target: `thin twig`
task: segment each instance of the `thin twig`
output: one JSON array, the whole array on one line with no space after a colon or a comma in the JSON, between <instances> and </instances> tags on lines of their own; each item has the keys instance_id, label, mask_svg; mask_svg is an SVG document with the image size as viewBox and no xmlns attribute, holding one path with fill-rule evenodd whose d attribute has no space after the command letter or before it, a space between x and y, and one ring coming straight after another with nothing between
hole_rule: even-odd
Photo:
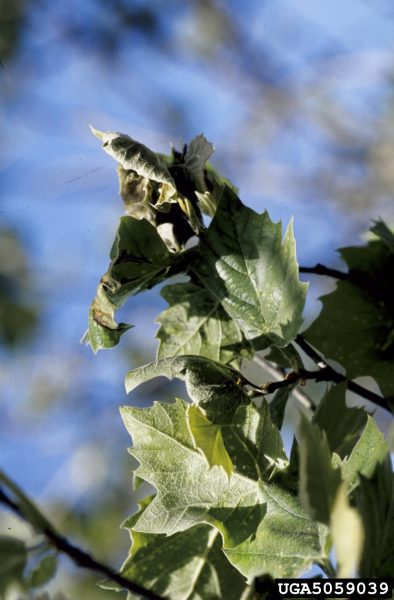
<instances>
[{"instance_id":1,"label":"thin twig","mask_svg":"<svg viewBox=\"0 0 394 600\"><path fill-rule=\"evenodd\" d=\"M299 334L295 339L296 342L309 358L311 358L316 365L329 376L329 380L336 383L346 382L347 388L375 404L391 413L391 409L390 404L387 399L350 380L344 375L336 370L326 362L314 348L307 342L303 336Z\"/></svg>"},{"instance_id":2,"label":"thin twig","mask_svg":"<svg viewBox=\"0 0 394 600\"><path fill-rule=\"evenodd\" d=\"M69 556L77 566L99 573L114 582L120 585L122 588L151 600L162 600L160 596L125 578L116 572L111 568L97 561L86 552L70 543L67 539L58 533L52 525L50 527L44 528L41 532L57 550ZM20 507L0 488L0 502L7 506L11 510L25 521L29 522L29 520Z\"/></svg>"},{"instance_id":3,"label":"thin twig","mask_svg":"<svg viewBox=\"0 0 394 600\"><path fill-rule=\"evenodd\" d=\"M312 267L307 267L299 266L299 273L306 273L320 275L324 275L338 279L350 281L352 278L350 274L336 269L333 269L319 263Z\"/></svg>"},{"instance_id":4,"label":"thin twig","mask_svg":"<svg viewBox=\"0 0 394 600\"><path fill-rule=\"evenodd\" d=\"M253 357L253 361L257 364L262 367L274 378L275 382L271 383L286 381L286 386L290 385L295 382L288 381L285 379L283 373L279 368L275 368L272 363L257 354ZM313 411L316 410L312 402L308 396L302 392L299 388L295 387L295 388L291 390L291 393L296 400L306 408ZM285 387L283 384L281 387Z\"/></svg>"}]
</instances>

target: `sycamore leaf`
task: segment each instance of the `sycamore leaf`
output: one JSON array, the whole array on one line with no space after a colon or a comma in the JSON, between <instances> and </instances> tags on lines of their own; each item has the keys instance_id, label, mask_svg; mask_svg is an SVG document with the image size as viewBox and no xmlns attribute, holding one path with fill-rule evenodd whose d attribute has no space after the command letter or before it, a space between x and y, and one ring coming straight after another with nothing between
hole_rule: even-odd
<instances>
[{"instance_id":1,"label":"sycamore leaf","mask_svg":"<svg viewBox=\"0 0 394 600\"><path fill-rule=\"evenodd\" d=\"M388 447L383 435L372 418L368 416L366 425L359 440L355 446L352 452L347 460L343 461L342 466L342 473L343 477L351 490L358 484L360 474L366 477L371 477L378 463L384 459L388 451Z\"/></svg>"},{"instance_id":2,"label":"sycamore leaf","mask_svg":"<svg viewBox=\"0 0 394 600\"><path fill-rule=\"evenodd\" d=\"M342 459L350 454L366 425L368 414L363 408L347 406L345 400L347 385L343 383L329 388L323 398L320 402L314 415L312 421L318 425L321 430L325 432L331 452L337 453Z\"/></svg>"},{"instance_id":3,"label":"sycamore leaf","mask_svg":"<svg viewBox=\"0 0 394 600\"><path fill-rule=\"evenodd\" d=\"M364 534L363 526L360 515L356 509L350 506L346 489L346 485L342 483L339 488L331 511L330 528L331 535L338 567L336 576L339 578L347 578L357 576L363 548Z\"/></svg>"},{"instance_id":4,"label":"sycamore leaf","mask_svg":"<svg viewBox=\"0 0 394 600\"><path fill-rule=\"evenodd\" d=\"M122 575L163 597L173 600L200 600L207 598L218 600L225 598L229 600L239 600L247 586L245 580L239 572L231 566L222 551L222 540L218 531L207 525L198 525L186 531L167 536L160 534L149 534L135 531L134 527L144 511L151 502L152 496L140 503L140 511L123 522L123 527L129 530L132 544L129 554L120 571ZM115 584L108 581L100 586L109 589L121 589Z\"/></svg>"},{"instance_id":5,"label":"sycamore leaf","mask_svg":"<svg viewBox=\"0 0 394 600\"><path fill-rule=\"evenodd\" d=\"M214 150L213 144L207 141L204 136L201 134L197 136L188 144L185 156L185 166L190 173L196 184L196 188L198 192L203 192L206 190L206 186L204 178L204 169L206 161L209 159Z\"/></svg>"},{"instance_id":6,"label":"sycamore leaf","mask_svg":"<svg viewBox=\"0 0 394 600\"><path fill-rule=\"evenodd\" d=\"M233 361L237 350L242 354L247 353L246 349L242 350L242 333L237 325L226 313L218 300L213 297L206 288L191 282L171 285L164 287L161 294L170 306L158 316L157 321L160 325L157 335L160 341L158 352L158 358L163 358L180 355L198 355L225 363Z\"/></svg>"},{"instance_id":7,"label":"sycamore leaf","mask_svg":"<svg viewBox=\"0 0 394 600\"><path fill-rule=\"evenodd\" d=\"M379 219L375 221L374 225L371 227L370 231L376 235L382 242L384 242L391 252L394 252L394 234L392 230L387 226L385 222Z\"/></svg>"},{"instance_id":8,"label":"sycamore leaf","mask_svg":"<svg viewBox=\"0 0 394 600\"><path fill-rule=\"evenodd\" d=\"M300 498L303 505L312 518L328 525L330 521L331 510L341 481L341 470L333 466L331 454L325 434L315 425L308 420L305 416L301 415L299 434L300 476Z\"/></svg>"},{"instance_id":9,"label":"sycamore leaf","mask_svg":"<svg viewBox=\"0 0 394 600\"><path fill-rule=\"evenodd\" d=\"M365 531L365 540L359 575L363 577L392 577L394 570L394 476L392 472L390 455L388 453L384 460L376 465L375 470L367 477L360 475L359 486L355 489L354 494L356 505L360 513Z\"/></svg>"},{"instance_id":10,"label":"sycamore leaf","mask_svg":"<svg viewBox=\"0 0 394 600\"><path fill-rule=\"evenodd\" d=\"M293 345L290 344L286 346L282 347L271 346L269 353L264 357L268 360L277 364L282 367L287 369L291 369L297 372L305 367L299 353Z\"/></svg>"},{"instance_id":11,"label":"sycamore leaf","mask_svg":"<svg viewBox=\"0 0 394 600\"><path fill-rule=\"evenodd\" d=\"M292 390L294 386L289 385L287 387L277 390L274 396L269 405L272 422L275 424L278 429L281 429L283 422L286 408L288 400L291 395Z\"/></svg>"},{"instance_id":12,"label":"sycamore leaf","mask_svg":"<svg viewBox=\"0 0 394 600\"><path fill-rule=\"evenodd\" d=\"M187 424L187 403L178 400L175 404L155 404L150 409L122 408L122 417L128 431L133 438L134 446L131 452L140 463L137 474L156 487L158 493L134 526L134 530L149 534L163 534L172 535L200 524L209 524L218 529L222 535L225 554L232 564L245 576L252 577L268 572L277 577L294 577L311 566L312 562L322 557L323 553L318 526L306 516L296 497L275 484L257 479L258 467L254 467L254 479L236 472L229 478L219 466L210 467L195 446ZM252 427L238 423L234 429L250 431ZM243 453L251 452L246 446Z\"/></svg>"},{"instance_id":13,"label":"sycamore leaf","mask_svg":"<svg viewBox=\"0 0 394 600\"><path fill-rule=\"evenodd\" d=\"M311 326L303 335L327 357L336 360L346 369L347 377L352 378L368 375L376 380L383 394L394 403L394 380L392 375L394 368L394 290L392 283L392 274L394 270L394 254L384 241L370 241L366 246L343 248L339 251L349 268L349 281L337 281L337 290L321 298L323 306L321 313Z\"/></svg>"},{"instance_id":14,"label":"sycamore leaf","mask_svg":"<svg viewBox=\"0 0 394 600\"><path fill-rule=\"evenodd\" d=\"M230 422L236 409L243 404L250 404L250 399L241 387L242 377L240 373L232 368L199 356L180 356L161 360L146 365L129 372L124 380L127 394L142 383L155 377L162 376L172 379L177 378L185 381L189 397L203 410L210 421L217 424L224 424Z\"/></svg>"},{"instance_id":15,"label":"sycamore leaf","mask_svg":"<svg viewBox=\"0 0 394 600\"><path fill-rule=\"evenodd\" d=\"M5 591L9 585L15 581L21 582L23 576L23 572L27 561L27 550L24 542L10 536L0 536L0 593Z\"/></svg>"},{"instance_id":16,"label":"sycamore leaf","mask_svg":"<svg viewBox=\"0 0 394 600\"><path fill-rule=\"evenodd\" d=\"M169 251L153 226L146 219L139 220L126 216L120 219L120 223L110 255L111 263L108 271L103 277L98 287L96 297L91 306L89 314L89 328L84 341L89 344L95 352L102 348L108 348L118 343L121 335L132 326L123 323L117 324L114 318L114 313L128 297L150 288L164 279L168 274L170 268L179 260L182 254L176 256Z\"/></svg>"},{"instance_id":17,"label":"sycamore leaf","mask_svg":"<svg viewBox=\"0 0 394 600\"><path fill-rule=\"evenodd\" d=\"M221 466L229 477L234 471L233 464L224 444L221 428L221 426L213 423L207 418L198 406L194 405L190 405L187 411L188 425L196 447L207 460L210 467L215 465Z\"/></svg>"},{"instance_id":18,"label":"sycamore leaf","mask_svg":"<svg viewBox=\"0 0 394 600\"><path fill-rule=\"evenodd\" d=\"M285 468L288 463L281 436L278 429L271 419L271 414L267 403L265 399L259 408L252 403L247 406L240 406L235 412L231 422L222 426L222 432L225 446L237 471L250 479L270 481L280 464Z\"/></svg>"},{"instance_id":19,"label":"sycamore leaf","mask_svg":"<svg viewBox=\"0 0 394 600\"><path fill-rule=\"evenodd\" d=\"M167 184L171 187L175 188L174 182L168 170L156 154L143 144L132 139L128 135L116 132L102 132L90 126L93 135L102 141L102 146L106 153L116 160L124 169L134 171L139 175L161 183Z\"/></svg>"},{"instance_id":20,"label":"sycamore leaf","mask_svg":"<svg viewBox=\"0 0 394 600\"><path fill-rule=\"evenodd\" d=\"M206 234L201 236L200 247L200 260L196 265L192 265L191 269L212 294L219 300L226 311L235 321L244 333L247 339L264 336L267 346L272 344L284 346L294 338L301 324L307 284L301 283L298 278L298 265L295 254L295 244L291 224L282 243L281 225L272 223L266 211L262 216L244 206L233 191L226 186L219 206Z\"/></svg>"}]
</instances>

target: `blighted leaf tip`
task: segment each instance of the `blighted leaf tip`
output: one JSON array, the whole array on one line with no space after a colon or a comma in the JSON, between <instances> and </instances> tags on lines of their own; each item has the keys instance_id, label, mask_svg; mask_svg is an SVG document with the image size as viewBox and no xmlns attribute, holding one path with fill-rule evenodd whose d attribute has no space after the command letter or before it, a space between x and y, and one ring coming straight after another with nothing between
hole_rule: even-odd
<instances>
[{"instance_id":1,"label":"blighted leaf tip","mask_svg":"<svg viewBox=\"0 0 394 600\"><path fill-rule=\"evenodd\" d=\"M104 136L104 132L101 131L95 128L90 124L89 123L89 127L90 129L92 134L97 138L101 140L103 140Z\"/></svg>"}]
</instances>

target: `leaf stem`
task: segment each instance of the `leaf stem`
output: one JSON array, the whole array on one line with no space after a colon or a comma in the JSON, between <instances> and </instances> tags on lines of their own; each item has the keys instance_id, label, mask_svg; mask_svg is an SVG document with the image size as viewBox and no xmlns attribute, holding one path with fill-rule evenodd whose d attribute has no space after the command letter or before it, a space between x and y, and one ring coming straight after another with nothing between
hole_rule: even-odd
<instances>
[{"instance_id":1,"label":"leaf stem","mask_svg":"<svg viewBox=\"0 0 394 600\"><path fill-rule=\"evenodd\" d=\"M144 597L150 600L161 600L161 597L137 584L132 582L116 572L112 568L97 561L85 551L70 543L65 537L58 533L50 523L49 526L44 527L41 532L57 550L69 556L77 566L83 568L99 573L114 582L118 584L123 588L133 593ZM23 511L21 507L9 497L7 493L0 487L0 502L6 506L21 518L30 523L28 516Z\"/></svg>"}]
</instances>

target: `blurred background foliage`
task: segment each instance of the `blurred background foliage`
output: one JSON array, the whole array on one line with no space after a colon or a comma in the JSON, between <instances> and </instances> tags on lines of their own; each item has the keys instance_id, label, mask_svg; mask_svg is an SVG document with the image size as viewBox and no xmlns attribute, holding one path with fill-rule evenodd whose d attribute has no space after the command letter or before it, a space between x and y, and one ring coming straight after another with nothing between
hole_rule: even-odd
<instances>
[{"instance_id":1,"label":"blurred background foliage","mask_svg":"<svg viewBox=\"0 0 394 600\"><path fill-rule=\"evenodd\" d=\"M336 247L358 243L372 220L379 216L394 224L394 8L390 0L287 3L283 0L183 0L91 0L56 3L49 0L0 0L0 110L2 118L0 200L0 386L0 464L41 503L62 531L112 565L119 565L128 546L128 537L117 528L146 490L132 494L130 458L125 451L130 442L118 415L118 405L129 402L122 385L125 370L154 358L154 318L165 305L154 290L124 309L126 321L137 325L113 351L96 356L78 343L86 326L87 311L99 277L106 270L111 242L122 207L117 195L115 166L90 135L87 125L128 133L156 151L168 152L169 141L179 146L202 131L217 147L212 163L236 184L245 202L260 212L267 207L273 219L287 222L294 213L300 263L309 265L319 261L337 267ZM107 598L115 595L95 587L93 577L76 571L65 559L51 587L71 599ZM147 383L132 399L141 405L183 394L184 389ZM14 518L0 512L0 532L30 539L33 534ZM319 311L318 295L332 289L333 281L313 280L306 318Z\"/></svg>"}]
</instances>

